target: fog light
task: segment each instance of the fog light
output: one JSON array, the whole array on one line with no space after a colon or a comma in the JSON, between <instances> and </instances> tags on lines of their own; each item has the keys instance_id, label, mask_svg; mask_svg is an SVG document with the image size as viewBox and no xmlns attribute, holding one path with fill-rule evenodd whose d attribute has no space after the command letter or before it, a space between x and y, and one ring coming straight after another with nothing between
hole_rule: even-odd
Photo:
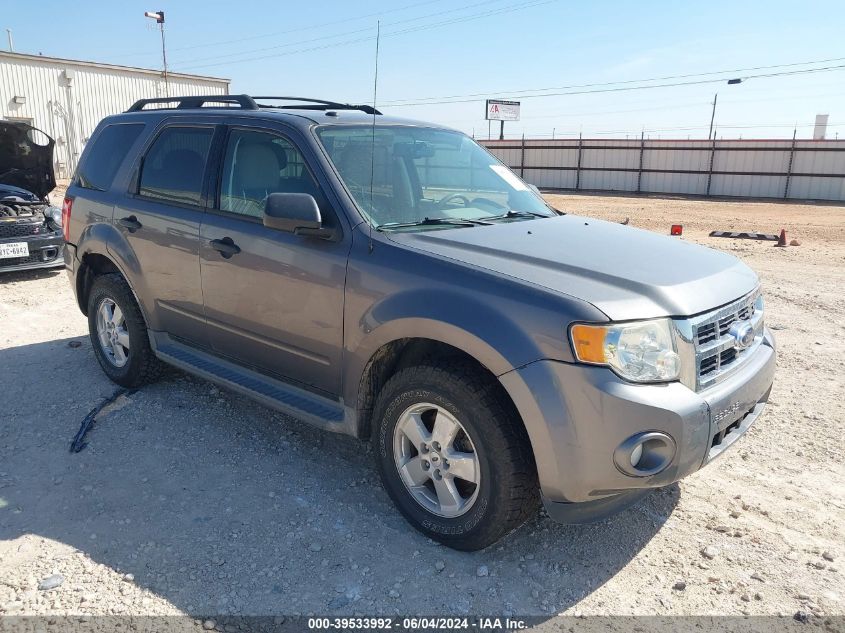
<instances>
[{"instance_id":1,"label":"fog light","mask_svg":"<svg viewBox=\"0 0 845 633\"><path fill-rule=\"evenodd\" d=\"M617 447L613 455L614 463L621 472L631 477L648 477L659 473L667 468L673 461L676 450L676 445L674 439L666 433L655 431L648 431L631 436Z\"/></svg>"}]
</instances>

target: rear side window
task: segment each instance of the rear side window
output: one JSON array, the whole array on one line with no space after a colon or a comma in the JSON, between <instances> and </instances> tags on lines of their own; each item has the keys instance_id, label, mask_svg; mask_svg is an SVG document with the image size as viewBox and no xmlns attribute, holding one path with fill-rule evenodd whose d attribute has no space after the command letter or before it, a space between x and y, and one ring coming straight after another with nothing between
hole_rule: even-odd
<instances>
[{"instance_id":1,"label":"rear side window","mask_svg":"<svg viewBox=\"0 0 845 633\"><path fill-rule=\"evenodd\" d=\"M106 126L95 139L77 173L78 185L85 188L103 191L109 189L118 170L132 145L146 126L142 123L134 124L115 124Z\"/></svg>"},{"instance_id":2,"label":"rear side window","mask_svg":"<svg viewBox=\"0 0 845 633\"><path fill-rule=\"evenodd\" d=\"M139 193L146 197L156 198L193 205L202 205L203 174L213 135L213 128L195 127L173 127L164 129L150 148L143 161L139 184Z\"/></svg>"}]
</instances>

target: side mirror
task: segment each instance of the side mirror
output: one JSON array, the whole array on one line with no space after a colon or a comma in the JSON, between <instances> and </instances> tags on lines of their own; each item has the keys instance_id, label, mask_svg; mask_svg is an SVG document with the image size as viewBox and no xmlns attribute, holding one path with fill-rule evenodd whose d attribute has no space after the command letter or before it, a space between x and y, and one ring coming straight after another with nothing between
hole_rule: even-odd
<instances>
[{"instance_id":1,"label":"side mirror","mask_svg":"<svg viewBox=\"0 0 845 633\"><path fill-rule=\"evenodd\" d=\"M262 223L266 227L296 234L305 234L319 232L322 228L322 223L320 211L316 201L312 195L304 193L270 193L266 200Z\"/></svg>"}]
</instances>

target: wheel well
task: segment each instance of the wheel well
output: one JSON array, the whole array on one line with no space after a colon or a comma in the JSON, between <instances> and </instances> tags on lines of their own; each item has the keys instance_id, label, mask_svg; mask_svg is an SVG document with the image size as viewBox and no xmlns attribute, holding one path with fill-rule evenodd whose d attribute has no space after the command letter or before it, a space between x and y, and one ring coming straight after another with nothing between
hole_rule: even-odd
<instances>
[{"instance_id":1,"label":"wheel well","mask_svg":"<svg viewBox=\"0 0 845 633\"><path fill-rule=\"evenodd\" d=\"M494 374L485 366L465 351L442 342L424 338L406 338L393 341L384 345L373 354L364 370L359 387L357 409L359 424L359 437L366 438L370 436L372 425L372 415L376 400L383 387L392 376L399 371L408 367L424 364L434 364L449 359L461 359L475 365L480 373L488 376L491 382L496 385L507 404L512 407L515 415L520 416L513 402Z\"/></svg>"},{"instance_id":2,"label":"wheel well","mask_svg":"<svg viewBox=\"0 0 845 633\"><path fill-rule=\"evenodd\" d=\"M111 273L121 273L116 265L107 257L99 254L90 253L83 256L76 278L77 288L77 301L82 312L87 316L88 297L95 278L101 275Z\"/></svg>"}]
</instances>

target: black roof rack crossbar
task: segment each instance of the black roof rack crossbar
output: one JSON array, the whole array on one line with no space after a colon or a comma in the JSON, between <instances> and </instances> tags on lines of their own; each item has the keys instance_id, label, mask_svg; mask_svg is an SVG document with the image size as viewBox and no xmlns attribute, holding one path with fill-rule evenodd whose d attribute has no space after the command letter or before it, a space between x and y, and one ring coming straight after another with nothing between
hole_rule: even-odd
<instances>
[{"instance_id":1,"label":"black roof rack crossbar","mask_svg":"<svg viewBox=\"0 0 845 633\"><path fill-rule=\"evenodd\" d=\"M181 96L139 99L126 112L136 112L148 109L173 109L172 107L152 108L145 108L149 105L160 104L177 104L175 109L191 109L202 108L206 103L225 104L235 104L246 110L257 110L261 108L290 109L317 110L356 110L371 114L381 115L382 113L369 105L356 105L318 99L299 97L277 96L251 96L243 94L240 95L211 95ZM299 103L296 105L280 105L258 104L255 100L289 101Z\"/></svg>"},{"instance_id":2,"label":"black roof rack crossbar","mask_svg":"<svg viewBox=\"0 0 845 633\"><path fill-rule=\"evenodd\" d=\"M256 104L260 108L294 109L313 110L356 110L371 114L381 115L382 113L369 105L356 105L318 99L300 97L282 96L253 96L253 100L293 101L308 104L306 105L278 105Z\"/></svg>"},{"instance_id":3,"label":"black roof rack crossbar","mask_svg":"<svg viewBox=\"0 0 845 633\"><path fill-rule=\"evenodd\" d=\"M241 109L252 110L257 110L259 107L250 96L244 94L240 95L213 95L179 96L170 97L141 99L135 102L126 112L135 112L144 110L147 105L156 104L177 103L176 109L200 108L207 103L214 103L235 104L239 105ZM170 109L168 108L158 108L161 109Z\"/></svg>"}]
</instances>

